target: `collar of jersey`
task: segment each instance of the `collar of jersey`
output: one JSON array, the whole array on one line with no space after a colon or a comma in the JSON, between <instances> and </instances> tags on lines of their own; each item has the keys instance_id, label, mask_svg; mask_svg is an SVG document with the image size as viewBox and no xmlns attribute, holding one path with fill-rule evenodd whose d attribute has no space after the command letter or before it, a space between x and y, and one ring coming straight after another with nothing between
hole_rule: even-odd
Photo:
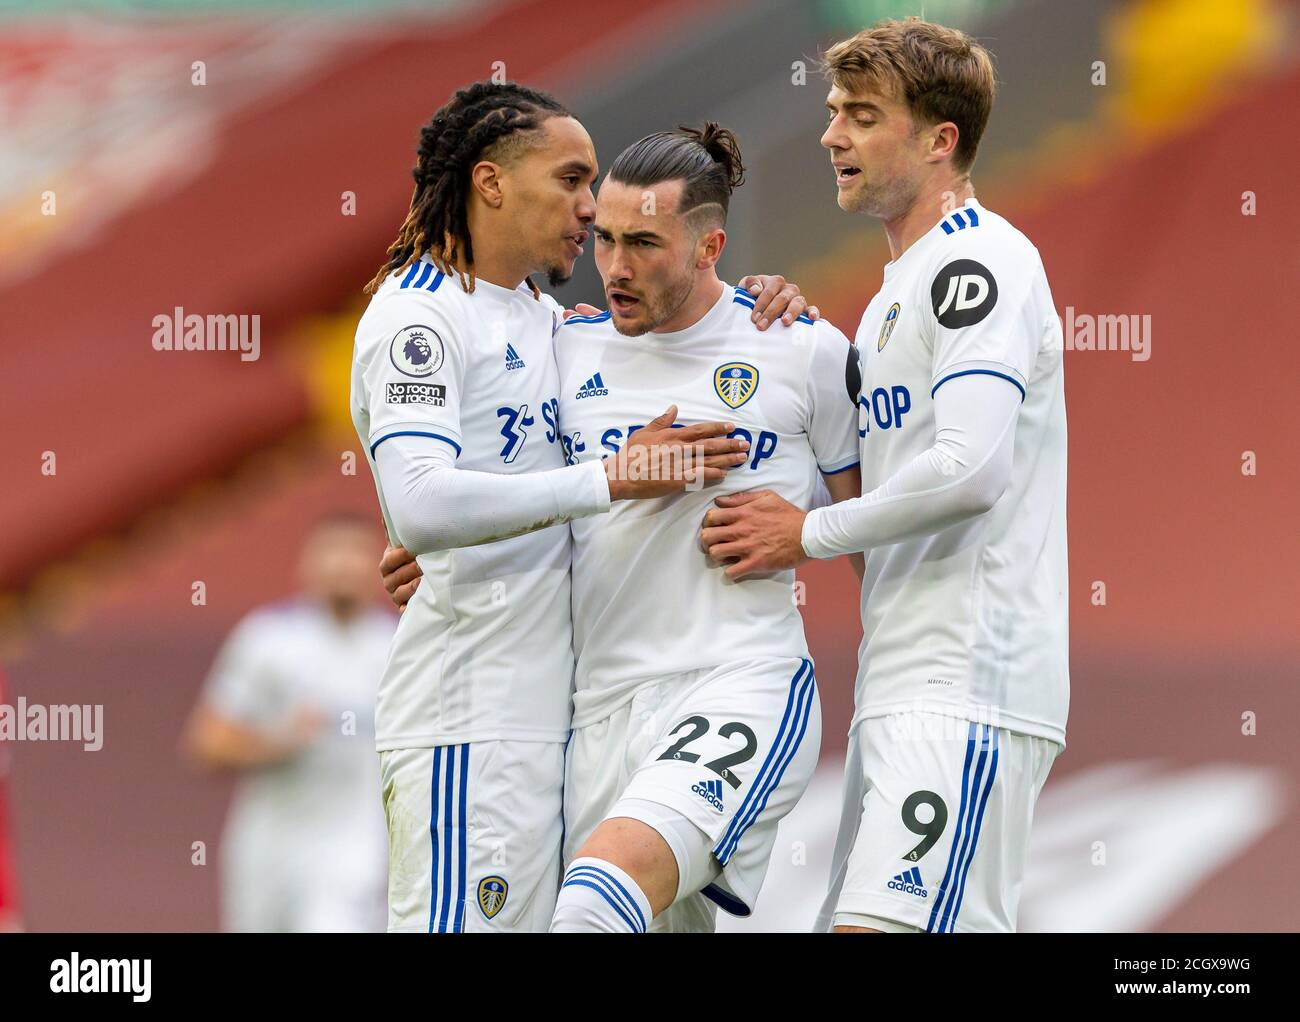
<instances>
[{"instance_id":1,"label":"collar of jersey","mask_svg":"<svg viewBox=\"0 0 1300 1022\"><path fill-rule=\"evenodd\" d=\"M521 281L520 287L512 289L487 281L482 278L475 278L474 284L475 288L474 295L482 295L502 301L511 299L524 286ZM460 287L457 276L451 275L451 281ZM531 290L528 295L531 297Z\"/></svg>"},{"instance_id":2,"label":"collar of jersey","mask_svg":"<svg viewBox=\"0 0 1300 1022\"><path fill-rule=\"evenodd\" d=\"M647 335L659 343L674 344L696 340L714 331L724 321L735 294L735 287L724 280L722 293L715 305L693 324L679 331L661 333L653 332Z\"/></svg>"},{"instance_id":3,"label":"collar of jersey","mask_svg":"<svg viewBox=\"0 0 1300 1022\"><path fill-rule=\"evenodd\" d=\"M927 249L934 242L935 238L944 236L939 225L956 209L945 212L935 223L935 224L898 258L884 265L883 278L887 282L903 268L911 265L919 259L917 254L919 250ZM973 207L982 214L986 211L972 195L960 208Z\"/></svg>"}]
</instances>

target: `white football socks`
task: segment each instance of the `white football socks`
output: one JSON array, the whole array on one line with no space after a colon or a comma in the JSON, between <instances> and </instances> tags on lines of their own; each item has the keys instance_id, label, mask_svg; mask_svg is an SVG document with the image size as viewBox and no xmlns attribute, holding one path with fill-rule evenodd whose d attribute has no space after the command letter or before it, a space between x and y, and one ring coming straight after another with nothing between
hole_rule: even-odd
<instances>
[{"instance_id":1,"label":"white football socks","mask_svg":"<svg viewBox=\"0 0 1300 1022\"><path fill-rule=\"evenodd\" d=\"M650 903L639 887L626 872L608 861L591 857L575 859L565 873L549 932L645 932L652 916Z\"/></svg>"}]
</instances>

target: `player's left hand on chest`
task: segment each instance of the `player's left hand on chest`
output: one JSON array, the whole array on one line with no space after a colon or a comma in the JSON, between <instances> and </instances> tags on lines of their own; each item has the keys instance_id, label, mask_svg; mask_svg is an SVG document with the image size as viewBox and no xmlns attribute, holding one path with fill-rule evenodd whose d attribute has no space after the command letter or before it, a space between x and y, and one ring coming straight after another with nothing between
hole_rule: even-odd
<instances>
[{"instance_id":1,"label":"player's left hand on chest","mask_svg":"<svg viewBox=\"0 0 1300 1022\"><path fill-rule=\"evenodd\" d=\"M806 559L802 546L802 530L806 512L768 489L719 496L705 515L700 536L701 546L714 562L724 565L728 577L736 581L750 574L791 569Z\"/></svg>"}]
</instances>

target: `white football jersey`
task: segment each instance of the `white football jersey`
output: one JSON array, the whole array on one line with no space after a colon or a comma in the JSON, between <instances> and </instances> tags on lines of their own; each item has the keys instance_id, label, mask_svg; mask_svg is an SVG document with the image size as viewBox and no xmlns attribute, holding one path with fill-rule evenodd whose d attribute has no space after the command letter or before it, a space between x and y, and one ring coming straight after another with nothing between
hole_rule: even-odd
<instances>
[{"instance_id":1,"label":"white football jersey","mask_svg":"<svg viewBox=\"0 0 1300 1022\"><path fill-rule=\"evenodd\" d=\"M378 749L419 748L488 740L565 741L569 733L573 663L570 600L570 532L563 524L504 540L417 556L424 578L402 616L379 690L376 724ZM390 275L378 290L358 325L352 377L352 416L374 472L375 448L394 436L419 436L454 449L459 469L508 474L538 472L564 466L557 426L558 385L552 338L562 313L549 295L536 300L525 284L512 291L479 279L472 294L436 269L426 256L406 271ZM376 486L391 540L398 542L376 474Z\"/></svg>"},{"instance_id":2,"label":"white football jersey","mask_svg":"<svg viewBox=\"0 0 1300 1022\"><path fill-rule=\"evenodd\" d=\"M794 590L795 572L784 570L732 583L698 543L704 515L718 495L768 487L801 507L810 507L820 476L848 469L858 462L853 404L846 388L847 339L834 326L802 317L788 328L778 324L761 333L750 320L753 297L726 284L716 305L693 326L678 332L626 337L615 331L608 314L567 320L555 341L560 373L560 419L566 456L572 465L617 452L629 435L675 403L680 425L716 420L736 423L736 434L751 443L747 462L731 470L723 483L663 498L616 502L608 513L570 522L574 540L574 634L577 663L574 727L603 719L632 697L641 684L673 674L733 661L769 657L807 657L807 648Z\"/></svg>"},{"instance_id":3,"label":"white football jersey","mask_svg":"<svg viewBox=\"0 0 1300 1022\"><path fill-rule=\"evenodd\" d=\"M855 720L920 709L948 713L1063 743L1068 701L1068 635L1066 513L1066 427L1060 326L1039 252L1017 229L973 200L946 216L885 269L882 288L866 309L855 342L863 358L859 416L863 493L869 492L935 443L933 395L948 379L971 373L992 373L1020 391L1023 401L1016 427L1010 485L991 510L938 532L868 550L860 604L864 631L857 682Z\"/></svg>"}]
</instances>

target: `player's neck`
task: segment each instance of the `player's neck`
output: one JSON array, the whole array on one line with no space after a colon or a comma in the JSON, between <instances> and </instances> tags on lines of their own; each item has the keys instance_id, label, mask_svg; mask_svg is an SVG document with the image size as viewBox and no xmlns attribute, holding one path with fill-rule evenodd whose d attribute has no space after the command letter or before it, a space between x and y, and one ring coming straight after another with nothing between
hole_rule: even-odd
<instances>
[{"instance_id":1,"label":"player's neck","mask_svg":"<svg viewBox=\"0 0 1300 1022\"><path fill-rule=\"evenodd\" d=\"M481 251L476 244L474 255L474 276L476 280L482 280L509 290L517 289L532 269L521 263L517 253Z\"/></svg>"},{"instance_id":2,"label":"player's neck","mask_svg":"<svg viewBox=\"0 0 1300 1022\"><path fill-rule=\"evenodd\" d=\"M675 333L689 328L697 323L711 310L721 297L724 285L714 272L710 272L709 276L692 290L691 295L673 317L656 327L653 333Z\"/></svg>"},{"instance_id":3,"label":"player's neck","mask_svg":"<svg viewBox=\"0 0 1300 1022\"><path fill-rule=\"evenodd\" d=\"M969 178L963 177L955 181L950 178L937 181L921 191L911 205L899 217L883 222L890 249L891 263L899 258L945 216L974 196L974 190Z\"/></svg>"},{"instance_id":4,"label":"player's neck","mask_svg":"<svg viewBox=\"0 0 1300 1022\"><path fill-rule=\"evenodd\" d=\"M490 225L483 224L475 209L470 209L469 214L469 233L473 243L473 266L475 278L483 280L509 290L517 288L535 267L529 265L529 257L519 249L517 238L510 237L506 231L488 229ZM466 272L466 267L458 265L458 269Z\"/></svg>"}]
</instances>

